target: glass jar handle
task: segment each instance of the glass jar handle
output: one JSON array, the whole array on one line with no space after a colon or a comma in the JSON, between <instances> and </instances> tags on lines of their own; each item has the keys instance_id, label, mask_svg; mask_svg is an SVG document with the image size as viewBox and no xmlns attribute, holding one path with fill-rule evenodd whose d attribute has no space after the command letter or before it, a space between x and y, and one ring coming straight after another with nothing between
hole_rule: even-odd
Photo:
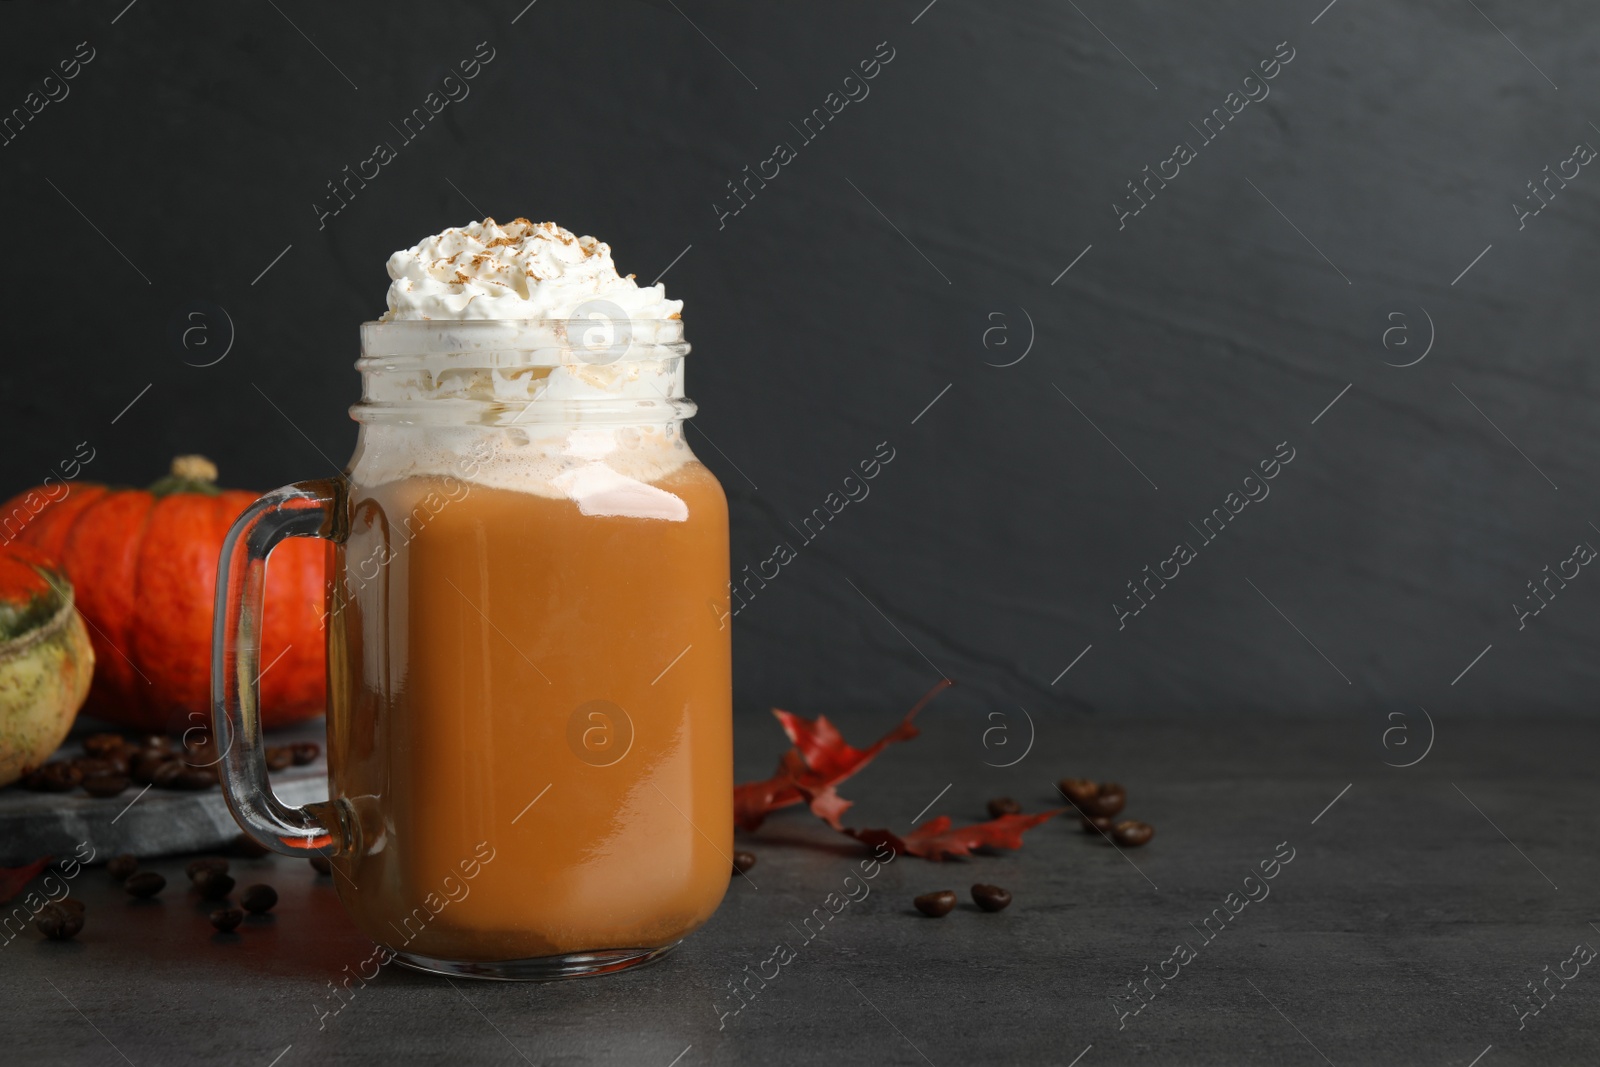
<instances>
[{"instance_id":1,"label":"glass jar handle","mask_svg":"<svg viewBox=\"0 0 1600 1067\"><path fill-rule=\"evenodd\" d=\"M342 541L343 483L337 479L296 482L260 497L237 518L224 540L218 564L212 656L212 721L215 738L223 753L221 783L228 806L247 834L266 847L283 854L303 856L313 850L334 856L345 851L348 836L333 800L301 807L287 806L277 799L269 784L259 706L261 635L267 559L273 548L285 538L313 536Z\"/></svg>"}]
</instances>

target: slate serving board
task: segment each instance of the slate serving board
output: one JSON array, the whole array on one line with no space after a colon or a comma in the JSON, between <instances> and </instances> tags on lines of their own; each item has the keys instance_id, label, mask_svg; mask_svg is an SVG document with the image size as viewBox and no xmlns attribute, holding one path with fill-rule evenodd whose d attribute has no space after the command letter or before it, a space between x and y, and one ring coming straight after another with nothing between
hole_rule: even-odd
<instances>
[{"instance_id":1,"label":"slate serving board","mask_svg":"<svg viewBox=\"0 0 1600 1067\"><path fill-rule=\"evenodd\" d=\"M14 786L0 789L0 866L18 866L45 856L70 857L86 841L94 848L95 862L102 863L119 853L130 852L143 858L218 848L241 833L218 787L201 792L172 791L135 785L116 797L94 798L81 791L42 794ZM321 753L315 762L269 774L275 793L286 804L301 805L328 797L326 757ZM269 733L269 745L309 740L325 746L324 720L319 719ZM115 727L81 720L54 758L81 756L80 738Z\"/></svg>"}]
</instances>

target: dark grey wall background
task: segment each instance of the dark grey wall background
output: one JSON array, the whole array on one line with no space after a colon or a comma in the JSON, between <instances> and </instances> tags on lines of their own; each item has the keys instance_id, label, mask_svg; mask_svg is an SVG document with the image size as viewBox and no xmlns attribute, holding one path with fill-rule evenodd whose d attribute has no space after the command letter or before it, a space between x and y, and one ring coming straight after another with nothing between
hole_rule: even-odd
<instances>
[{"instance_id":1,"label":"dark grey wall background","mask_svg":"<svg viewBox=\"0 0 1600 1067\"><path fill-rule=\"evenodd\" d=\"M1529 6L1498 0L1170 3L1057 2L752 5L705 1L340 5L264 0L233 4L0 3L0 112L9 112L84 40L96 57L0 154L7 322L5 490L35 482L86 439L97 452L84 478L147 483L177 451L213 455L229 483L262 488L324 473L352 451L357 324L382 311L389 252L482 213L552 219L612 243L619 265L687 300L697 449L730 491L737 570L789 540L800 554L736 619L737 691L742 710L898 711L943 673L963 682L958 709L1027 708L1032 715L1161 708L1449 714L1589 707L1595 694L1600 580L1585 570L1521 631L1512 605L1584 540L1600 544L1593 350L1600 173L1588 166L1521 230L1512 204L1581 142L1599 146L1595 13L1572 0ZM404 146L391 128L482 42L495 52L470 93ZM885 440L896 458L814 543L802 547L792 528ZM1296 457L1212 545L1191 529L1283 441ZM1210 145L1192 129L1283 42L1295 57ZM895 58L812 144L796 125L886 40ZM175 345L172 327L197 300L226 308L237 334L226 359ZM314 205L381 140L400 145L398 157L320 232ZM1199 555L1122 630L1112 605L1183 540ZM1112 205L1182 140L1198 155L1122 230ZM798 156L724 227L714 205L781 140Z\"/></svg>"}]
</instances>

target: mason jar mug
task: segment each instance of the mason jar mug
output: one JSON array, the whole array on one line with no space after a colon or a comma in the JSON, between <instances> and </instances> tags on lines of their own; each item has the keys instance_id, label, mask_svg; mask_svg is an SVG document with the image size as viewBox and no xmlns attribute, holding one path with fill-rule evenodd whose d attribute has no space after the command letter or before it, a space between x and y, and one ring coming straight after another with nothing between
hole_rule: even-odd
<instances>
[{"instance_id":1,"label":"mason jar mug","mask_svg":"<svg viewBox=\"0 0 1600 1067\"><path fill-rule=\"evenodd\" d=\"M316 849L331 857L339 897L359 928L403 963L425 971L500 978L555 978L607 972L659 957L713 914L729 882L732 845L731 650L725 609L729 573L727 507L719 482L694 458L682 431L695 406L683 396L684 326L678 319L634 321L388 321L363 325L358 447L342 476L296 483L259 498L232 527L219 564L213 679L215 731L225 748L224 791L239 822L264 845L292 856ZM296 535L327 538L328 801L298 809L280 803L269 787L258 710L263 577L273 545Z\"/></svg>"}]
</instances>

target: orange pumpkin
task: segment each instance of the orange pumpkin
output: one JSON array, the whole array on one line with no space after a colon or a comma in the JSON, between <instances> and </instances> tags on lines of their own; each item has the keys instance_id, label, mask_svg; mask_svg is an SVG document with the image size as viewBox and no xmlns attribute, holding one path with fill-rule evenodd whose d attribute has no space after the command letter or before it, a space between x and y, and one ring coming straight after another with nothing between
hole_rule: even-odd
<instances>
[{"instance_id":1,"label":"orange pumpkin","mask_svg":"<svg viewBox=\"0 0 1600 1067\"><path fill-rule=\"evenodd\" d=\"M213 605L220 545L232 523L258 494L217 488L215 466L201 456L176 458L170 475L145 490L115 489L92 483L62 483L28 490L0 506L0 543L32 544L58 561L75 588L79 609L88 623L97 661L85 714L138 729L180 732L209 722ZM272 554L266 578L260 684L262 722L269 728L320 715L325 699L324 594L325 544L295 537L280 545Z\"/></svg>"}]
</instances>

